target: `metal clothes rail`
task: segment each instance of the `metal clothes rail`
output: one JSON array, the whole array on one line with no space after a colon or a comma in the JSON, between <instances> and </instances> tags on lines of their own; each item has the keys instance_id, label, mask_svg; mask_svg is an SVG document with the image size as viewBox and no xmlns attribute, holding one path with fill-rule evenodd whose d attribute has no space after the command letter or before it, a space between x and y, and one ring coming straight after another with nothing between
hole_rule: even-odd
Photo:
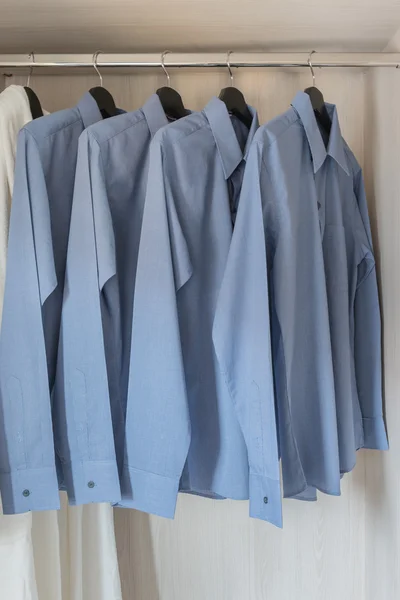
<instances>
[{"instance_id":1,"label":"metal clothes rail","mask_svg":"<svg viewBox=\"0 0 400 600\"><path fill-rule=\"evenodd\" d=\"M57 71L69 68L75 69L90 68L94 66L93 56L89 54L37 54L33 57L29 55L0 55L0 73L9 73L15 69L29 69L33 67L38 70L51 69ZM391 67L397 69L400 65L400 53L317 53L312 53L312 66L326 68L336 67L347 68ZM310 53L251 53L231 52L229 58L230 67L240 68L264 68L309 67ZM162 68L161 53L137 54L117 54L97 53L96 63L99 68ZM164 66L170 68L222 68L227 66L227 53L215 53L187 54L168 52L164 58Z\"/></svg>"}]
</instances>

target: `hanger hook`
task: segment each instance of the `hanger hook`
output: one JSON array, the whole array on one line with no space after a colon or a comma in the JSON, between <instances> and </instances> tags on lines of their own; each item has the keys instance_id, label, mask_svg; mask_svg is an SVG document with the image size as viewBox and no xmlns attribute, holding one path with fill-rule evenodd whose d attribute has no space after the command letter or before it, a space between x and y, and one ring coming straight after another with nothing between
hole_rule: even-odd
<instances>
[{"instance_id":1,"label":"hanger hook","mask_svg":"<svg viewBox=\"0 0 400 600\"><path fill-rule=\"evenodd\" d=\"M161 56L161 66L167 78L167 86L170 87L171 87L170 76L165 66L165 56L171 52L172 51L167 50L163 52Z\"/></svg>"},{"instance_id":2,"label":"hanger hook","mask_svg":"<svg viewBox=\"0 0 400 600\"><path fill-rule=\"evenodd\" d=\"M35 62L35 56L33 51L29 53L28 57L31 62L31 64L29 74L27 80L26 87L30 87L30 82L33 71L33 66Z\"/></svg>"},{"instance_id":3,"label":"hanger hook","mask_svg":"<svg viewBox=\"0 0 400 600\"><path fill-rule=\"evenodd\" d=\"M230 78L230 84L233 88L234 83L233 82L233 74L230 61L229 59L231 54L232 54L232 52L231 50L227 52L226 63L228 70Z\"/></svg>"},{"instance_id":4,"label":"hanger hook","mask_svg":"<svg viewBox=\"0 0 400 600\"><path fill-rule=\"evenodd\" d=\"M93 55L92 59L94 68L99 77L100 81L100 86L103 87L103 78L99 70L97 65L97 61L99 54L104 53L103 51L99 50L98 49Z\"/></svg>"},{"instance_id":5,"label":"hanger hook","mask_svg":"<svg viewBox=\"0 0 400 600\"><path fill-rule=\"evenodd\" d=\"M313 50L312 50L309 55L307 62L309 67L310 68L313 81L313 87L315 87L315 75L313 67L311 60L311 56L317 51Z\"/></svg>"}]
</instances>

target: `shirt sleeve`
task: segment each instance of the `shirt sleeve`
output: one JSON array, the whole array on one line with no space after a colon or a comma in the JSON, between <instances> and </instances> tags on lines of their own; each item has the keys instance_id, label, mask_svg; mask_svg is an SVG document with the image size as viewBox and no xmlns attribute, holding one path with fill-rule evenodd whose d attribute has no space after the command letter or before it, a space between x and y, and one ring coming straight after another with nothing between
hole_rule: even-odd
<instances>
[{"instance_id":1,"label":"shirt sleeve","mask_svg":"<svg viewBox=\"0 0 400 600\"><path fill-rule=\"evenodd\" d=\"M260 182L260 159L257 148L254 143L247 162L236 220L216 313L213 330L214 345L219 364L229 390L247 446L249 463L249 482L250 516L270 522L282 528L281 494L271 351L267 265Z\"/></svg>"},{"instance_id":2,"label":"shirt sleeve","mask_svg":"<svg viewBox=\"0 0 400 600\"><path fill-rule=\"evenodd\" d=\"M114 239L111 217L105 187L99 146L86 131L80 136L69 239L57 370L54 415L57 442L70 504L84 504L94 502L118 502L120 498L120 489L115 450L104 343L100 297L107 281L116 274Z\"/></svg>"},{"instance_id":3,"label":"shirt sleeve","mask_svg":"<svg viewBox=\"0 0 400 600\"><path fill-rule=\"evenodd\" d=\"M149 171L136 278L133 313L132 342L126 427L126 453L122 484L122 505L169 518L174 518L179 482L187 456L190 440L190 422L178 318L177 293L191 276L191 266L186 244L164 172L162 148L158 140L154 139L150 148Z\"/></svg>"},{"instance_id":4,"label":"shirt sleeve","mask_svg":"<svg viewBox=\"0 0 400 600\"><path fill-rule=\"evenodd\" d=\"M385 450L388 446L386 430L383 415L382 386L381 323L379 297L375 264L367 204L361 169L355 179L355 190L359 211L356 229L359 239L359 246L360 250L354 306L354 354L357 388L363 422L365 448Z\"/></svg>"},{"instance_id":5,"label":"shirt sleeve","mask_svg":"<svg viewBox=\"0 0 400 600\"><path fill-rule=\"evenodd\" d=\"M5 514L21 513L33 510L59 509L58 483L56 474L49 385L42 315L42 305L57 285L53 254L47 190L38 148L35 141L24 128L19 135L16 162L15 181L10 224L7 269L2 325L0 340L0 486Z\"/></svg>"}]
</instances>

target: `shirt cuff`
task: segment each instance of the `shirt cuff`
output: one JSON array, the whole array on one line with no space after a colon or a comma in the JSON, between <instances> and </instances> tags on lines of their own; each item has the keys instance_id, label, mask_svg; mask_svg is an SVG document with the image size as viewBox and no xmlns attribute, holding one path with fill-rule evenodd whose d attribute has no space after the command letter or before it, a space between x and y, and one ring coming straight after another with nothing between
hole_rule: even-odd
<instances>
[{"instance_id":1,"label":"shirt cuff","mask_svg":"<svg viewBox=\"0 0 400 600\"><path fill-rule=\"evenodd\" d=\"M300 493L290 497L292 499L304 501L308 501L310 502L317 501L317 491L315 487L309 486L304 490L304 491Z\"/></svg>"},{"instance_id":2,"label":"shirt cuff","mask_svg":"<svg viewBox=\"0 0 400 600\"><path fill-rule=\"evenodd\" d=\"M388 450L389 448L385 424L382 415L377 417L369 418L363 418L364 442L364 448L369 449Z\"/></svg>"},{"instance_id":3,"label":"shirt cuff","mask_svg":"<svg viewBox=\"0 0 400 600\"><path fill-rule=\"evenodd\" d=\"M60 506L57 475L54 467L18 470L7 473L0 473L0 487L3 505L3 513L7 515L25 513L31 511L54 510L58 510Z\"/></svg>"},{"instance_id":4,"label":"shirt cuff","mask_svg":"<svg viewBox=\"0 0 400 600\"><path fill-rule=\"evenodd\" d=\"M125 466L124 469L121 483L122 499L119 506L127 508L133 508L148 513L172 519L174 518L176 506L179 484L179 478L171 478Z\"/></svg>"},{"instance_id":5,"label":"shirt cuff","mask_svg":"<svg viewBox=\"0 0 400 600\"><path fill-rule=\"evenodd\" d=\"M249 494L250 502L249 511L250 517L260 519L271 523L280 528L283 526L282 517L282 503L280 482L263 476L250 473L249 484Z\"/></svg>"},{"instance_id":6,"label":"shirt cuff","mask_svg":"<svg viewBox=\"0 0 400 600\"><path fill-rule=\"evenodd\" d=\"M95 503L117 503L121 498L120 486L117 466L115 461L90 461L78 462L63 464L63 472L70 505L77 505Z\"/></svg>"}]
</instances>

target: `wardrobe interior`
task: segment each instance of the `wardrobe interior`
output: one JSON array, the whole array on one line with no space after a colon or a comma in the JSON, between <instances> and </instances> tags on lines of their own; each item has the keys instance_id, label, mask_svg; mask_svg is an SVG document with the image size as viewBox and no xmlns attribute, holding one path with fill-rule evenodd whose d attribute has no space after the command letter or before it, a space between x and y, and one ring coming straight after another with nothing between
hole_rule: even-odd
<instances>
[{"instance_id":1,"label":"wardrobe interior","mask_svg":"<svg viewBox=\"0 0 400 600\"><path fill-rule=\"evenodd\" d=\"M115 522L123 595L125 600L337 600L393 600L400 597L400 516L399 504L400 468L400 407L400 267L400 70L393 68L317 68L315 72L317 85L323 92L326 100L337 105L343 135L364 169L379 277L383 324L385 406L391 452L360 452L356 469L344 479L341 499L320 495L317 504L284 500L284 530L279 530L268 524L248 518L247 502L217 501L191 496L180 495L175 522L125 509L115 509ZM311 74L307 68L234 68L234 82L244 93L248 103L256 107L262 124L285 110L296 93L311 84ZM74 105L83 93L98 83L97 74L65 72L61 75L33 71L30 84L40 98L43 107L50 112ZM118 105L127 110L139 108L154 91L166 83L162 69L103 72L104 84L112 93ZM185 106L198 111L230 81L225 69L170 69L171 85L181 93ZM0 77L1 88L14 83L26 85L26 74Z\"/></svg>"}]
</instances>

